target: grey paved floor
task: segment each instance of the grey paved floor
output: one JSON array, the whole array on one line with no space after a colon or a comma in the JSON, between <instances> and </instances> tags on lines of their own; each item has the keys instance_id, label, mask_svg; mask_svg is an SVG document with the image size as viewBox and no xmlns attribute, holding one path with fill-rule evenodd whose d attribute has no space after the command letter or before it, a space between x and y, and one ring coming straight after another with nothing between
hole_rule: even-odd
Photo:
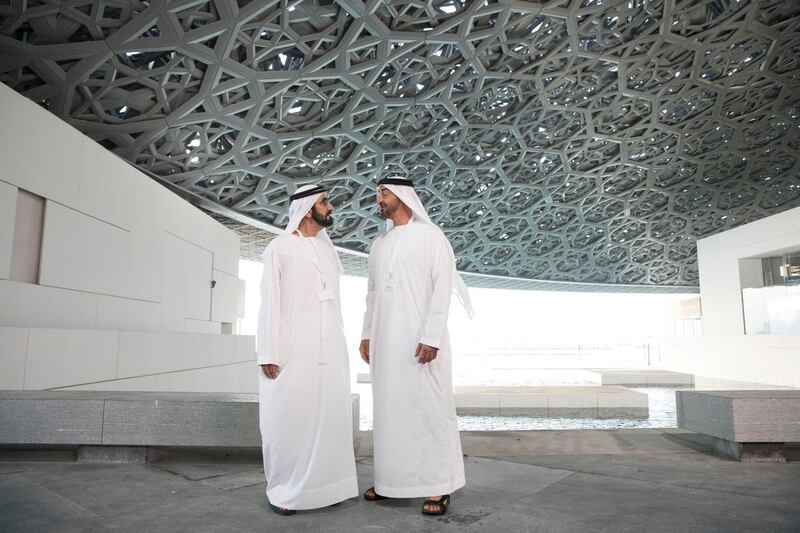
<instances>
[{"instance_id":1,"label":"grey paved floor","mask_svg":"<svg viewBox=\"0 0 800 533\"><path fill-rule=\"evenodd\" d=\"M618 431L554 431L463 434L468 486L454 495L450 514L440 518L422 517L419 512L421 500L400 500L375 503L352 499L337 507L282 517L271 514L264 505L264 484L257 456L242 455L230 457L175 453L149 465L77 464L58 454L0 452L0 532L79 531L305 532L410 531L520 532L657 531L800 531L800 455L793 451L787 464L742 464L707 455L705 438L678 430L622 430ZM360 457L357 467L362 490L372 485L371 457ZM359 447L360 454L369 450L367 433Z\"/></svg>"}]
</instances>

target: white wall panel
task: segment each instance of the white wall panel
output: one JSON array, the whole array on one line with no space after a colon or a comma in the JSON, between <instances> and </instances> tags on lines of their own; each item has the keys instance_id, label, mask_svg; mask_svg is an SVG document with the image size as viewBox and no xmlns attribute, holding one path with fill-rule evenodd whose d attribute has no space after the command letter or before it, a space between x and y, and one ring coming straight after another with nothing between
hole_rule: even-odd
<instances>
[{"instance_id":1,"label":"white wall panel","mask_svg":"<svg viewBox=\"0 0 800 533\"><path fill-rule=\"evenodd\" d=\"M237 317L241 318L245 317L247 300L246 299L246 281L238 278L238 284L237 313Z\"/></svg>"},{"instance_id":2,"label":"white wall panel","mask_svg":"<svg viewBox=\"0 0 800 533\"><path fill-rule=\"evenodd\" d=\"M743 288L760 288L764 286L762 262L761 259L740 259L739 262L740 286Z\"/></svg>"},{"instance_id":3,"label":"white wall panel","mask_svg":"<svg viewBox=\"0 0 800 533\"><path fill-rule=\"evenodd\" d=\"M800 242L800 233L792 227L792 231L786 231L786 228L770 228L771 231L779 232L781 233L765 233L760 239L752 241L745 246L739 247L735 250L740 257L759 255L766 251L770 252L775 251L776 255L782 253L783 251L796 250L798 242ZM752 224L756 224L761 221L757 221ZM795 208L796 210L800 210L800 208ZM762 231L768 231L766 228Z\"/></svg>"},{"instance_id":4,"label":"white wall panel","mask_svg":"<svg viewBox=\"0 0 800 533\"><path fill-rule=\"evenodd\" d=\"M17 193L17 187L16 187L0 180L0 279L9 279L10 271L16 213Z\"/></svg>"},{"instance_id":5,"label":"white wall panel","mask_svg":"<svg viewBox=\"0 0 800 533\"><path fill-rule=\"evenodd\" d=\"M90 390L107 391L125 391L148 392L157 391L157 376L142 377L109 381L95 384Z\"/></svg>"},{"instance_id":6,"label":"white wall panel","mask_svg":"<svg viewBox=\"0 0 800 533\"><path fill-rule=\"evenodd\" d=\"M163 187L148 178L135 181L133 191L133 207L130 240L128 287L127 297L158 302L162 301L162 288L165 238L164 195Z\"/></svg>"},{"instance_id":7,"label":"white wall panel","mask_svg":"<svg viewBox=\"0 0 800 533\"><path fill-rule=\"evenodd\" d=\"M758 382L773 383L780 386L791 386L794 380L791 371L792 366L789 359L789 352L784 348L766 348L769 350L773 364L769 366L762 365L758 365Z\"/></svg>"},{"instance_id":8,"label":"white wall panel","mask_svg":"<svg viewBox=\"0 0 800 533\"><path fill-rule=\"evenodd\" d=\"M98 296L91 293L42 286L3 280L0 280L0 326L59 328L95 328Z\"/></svg>"},{"instance_id":9,"label":"white wall panel","mask_svg":"<svg viewBox=\"0 0 800 533\"><path fill-rule=\"evenodd\" d=\"M195 378L195 390L198 392L226 392L233 393L242 392L241 377L241 368L237 365L228 365L219 367L199 369L194 372Z\"/></svg>"},{"instance_id":10,"label":"white wall panel","mask_svg":"<svg viewBox=\"0 0 800 533\"><path fill-rule=\"evenodd\" d=\"M142 300L161 303L163 295L163 285L164 251L166 232L151 226L135 226L130 235L130 248L128 260L127 297Z\"/></svg>"},{"instance_id":11,"label":"white wall panel","mask_svg":"<svg viewBox=\"0 0 800 533\"><path fill-rule=\"evenodd\" d=\"M15 220L14 221L14 232L9 279L15 281L34 284L39 283L43 231L46 200L42 197L18 188Z\"/></svg>"},{"instance_id":12,"label":"white wall panel","mask_svg":"<svg viewBox=\"0 0 800 533\"><path fill-rule=\"evenodd\" d=\"M163 241L163 270L160 275L162 288L161 299L161 331L184 331L184 326L186 303L186 258L185 241L169 233L165 233Z\"/></svg>"},{"instance_id":13,"label":"white wall panel","mask_svg":"<svg viewBox=\"0 0 800 533\"><path fill-rule=\"evenodd\" d=\"M160 374L155 376L156 384L156 390L163 392L196 392L195 381L195 371L191 371L173 372Z\"/></svg>"},{"instance_id":14,"label":"white wall panel","mask_svg":"<svg viewBox=\"0 0 800 533\"><path fill-rule=\"evenodd\" d=\"M102 295L97 295L97 315L95 329L111 329L137 331L158 331L160 327L160 304L146 301Z\"/></svg>"},{"instance_id":15,"label":"white wall panel","mask_svg":"<svg viewBox=\"0 0 800 533\"><path fill-rule=\"evenodd\" d=\"M211 297L212 291L211 286L213 257L212 253L191 243L185 243L184 248L186 252L185 276L186 300L185 319L211 320Z\"/></svg>"},{"instance_id":16,"label":"white wall panel","mask_svg":"<svg viewBox=\"0 0 800 533\"><path fill-rule=\"evenodd\" d=\"M67 388L78 390L199 390L224 392L255 391L255 381L251 375L256 366L254 355L254 336L213 335L149 332L103 331L80 329L25 328L0 328L0 389L36 389ZM219 382L219 388L213 385L215 377ZM198 375L201 383L197 389Z\"/></svg>"},{"instance_id":17,"label":"white wall panel","mask_svg":"<svg viewBox=\"0 0 800 533\"><path fill-rule=\"evenodd\" d=\"M162 329L177 330L184 327L184 320L188 318L199 320L210 320L211 308L212 254L208 251L167 232L165 236L162 302Z\"/></svg>"},{"instance_id":18,"label":"white wall panel","mask_svg":"<svg viewBox=\"0 0 800 533\"><path fill-rule=\"evenodd\" d=\"M186 333L207 334L221 334L221 322L216 322L201 320L189 319L185 319L185 325L184 330Z\"/></svg>"},{"instance_id":19,"label":"white wall panel","mask_svg":"<svg viewBox=\"0 0 800 533\"><path fill-rule=\"evenodd\" d=\"M217 222L175 194L163 188L163 201L165 216L165 230L208 251L212 251L214 247L214 229Z\"/></svg>"},{"instance_id":20,"label":"white wall panel","mask_svg":"<svg viewBox=\"0 0 800 533\"><path fill-rule=\"evenodd\" d=\"M255 355L256 347L255 343L256 337L253 335L241 335L235 336L238 340L238 349L239 359L242 361L249 361L256 362L256 353Z\"/></svg>"},{"instance_id":21,"label":"white wall panel","mask_svg":"<svg viewBox=\"0 0 800 533\"><path fill-rule=\"evenodd\" d=\"M195 386L194 370L181 370L185 361L175 359L175 351L141 350L132 345L119 355L121 378L117 376L116 336L118 331L200 331L208 333L204 342L188 341L197 354L191 364L222 364L240 357L238 340L212 340L220 336L221 320L212 320L211 280L216 267L219 291L213 313L234 322L237 307L239 243L237 235L35 104L6 87L0 85L0 326L38 329L32 339L26 361L33 374L25 376L27 388L71 386L98 388L88 381L108 382L124 391L126 387L153 388L160 385L158 379L135 377L138 372L182 374L165 381ZM18 188L45 198L46 207L42 232L40 285L9 281L13 241L14 216ZM19 359L0 371L10 384L19 381ZM41 146L47 146L47 156L41 157Z\"/></svg>"},{"instance_id":22,"label":"white wall panel","mask_svg":"<svg viewBox=\"0 0 800 533\"><path fill-rule=\"evenodd\" d=\"M25 380L25 389L45 389L63 386L69 386L114 379L116 371L118 341L119 333L114 331L42 329L30 329Z\"/></svg>"},{"instance_id":23,"label":"white wall panel","mask_svg":"<svg viewBox=\"0 0 800 533\"><path fill-rule=\"evenodd\" d=\"M238 315L239 303L239 279L224 272L215 269L213 274L216 285L212 292L212 308L211 319L220 322L235 323Z\"/></svg>"},{"instance_id":24,"label":"white wall panel","mask_svg":"<svg viewBox=\"0 0 800 533\"><path fill-rule=\"evenodd\" d=\"M238 273L240 256L240 239L237 234L229 230L221 224L215 222L213 227L214 241L214 245L213 249L214 255L214 268L224 272L234 277L238 277Z\"/></svg>"},{"instance_id":25,"label":"white wall panel","mask_svg":"<svg viewBox=\"0 0 800 533\"><path fill-rule=\"evenodd\" d=\"M62 387L61 390L133 391L186 392L218 392L241 393L258 393L257 375L258 369L254 364L244 364L240 363L210 368L166 373L150 376L113 380L86 385Z\"/></svg>"},{"instance_id":26,"label":"white wall panel","mask_svg":"<svg viewBox=\"0 0 800 533\"><path fill-rule=\"evenodd\" d=\"M120 332L117 374L116 378L125 378L177 371L185 369L184 342L184 334L176 333L126 332Z\"/></svg>"},{"instance_id":27,"label":"white wall panel","mask_svg":"<svg viewBox=\"0 0 800 533\"><path fill-rule=\"evenodd\" d=\"M48 201L46 209L40 276L40 284L110 295L125 296L128 270L129 232L53 202Z\"/></svg>"},{"instance_id":28,"label":"white wall panel","mask_svg":"<svg viewBox=\"0 0 800 533\"><path fill-rule=\"evenodd\" d=\"M133 203L133 187L135 179L150 179L103 147L85 136L82 145L82 162L81 167L78 206L80 211L127 230L131 229Z\"/></svg>"},{"instance_id":29,"label":"white wall panel","mask_svg":"<svg viewBox=\"0 0 800 533\"><path fill-rule=\"evenodd\" d=\"M24 387L24 379L28 339L28 328L14 328L0 327L0 390L22 390Z\"/></svg>"},{"instance_id":30,"label":"white wall panel","mask_svg":"<svg viewBox=\"0 0 800 533\"><path fill-rule=\"evenodd\" d=\"M197 368L239 362L243 362L239 352L238 337L233 335L185 335L185 351L186 357L185 362L188 368Z\"/></svg>"},{"instance_id":31,"label":"white wall panel","mask_svg":"<svg viewBox=\"0 0 800 533\"><path fill-rule=\"evenodd\" d=\"M260 371L260 368L252 363L244 363L239 365L238 365L240 377L240 391L244 393L258 393L258 375Z\"/></svg>"},{"instance_id":32,"label":"white wall panel","mask_svg":"<svg viewBox=\"0 0 800 533\"><path fill-rule=\"evenodd\" d=\"M48 111L0 83L0 163L0 179L36 194L71 207L76 207L78 202L78 188L83 135ZM44 148L46 156L41 155Z\"/></svg>"},{"instance_id":33,"label":"white wall panel","mask_svg":"<svg viewBox=\"0 0 800 533\"><path fill-rule=\"evenodd\" d=\"M667 370L680 371L718 379L760 383L766 385L800 387L800 354L794 344L800 342L800 336L746 335L723 335L705 336L693 337L662 337L659 348L659 367Z\"/></svg>"}]
</instances>

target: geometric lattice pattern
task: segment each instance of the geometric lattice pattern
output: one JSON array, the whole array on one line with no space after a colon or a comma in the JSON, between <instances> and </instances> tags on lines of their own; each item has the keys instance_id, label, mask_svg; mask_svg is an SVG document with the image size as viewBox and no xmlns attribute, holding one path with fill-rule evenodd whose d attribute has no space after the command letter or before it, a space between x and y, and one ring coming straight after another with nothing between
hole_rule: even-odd
<instances>
[{"instance_id":1,"label":"geometric lattice pattern","mask_svg":"<svg viewBox=\"0 0 800 533\"><path fill-rule=\"evenodd\" d=\"M455 249L460 271L533 279L618 284L696 286L696 239L800 205L800 1L673 0L433 1L382 0L216 1L40 1L0 0L0 81L49 109L131 163L238 212L279 227L286 223L287 195L299 185L323 180L339 205L333 238L342 247L363 252L380 228L374 206L374 182L382 176L402 175L414 180L434 220L444 229Z\"/></svg>"},{"instance_id":2,"label":"geometric lattice pattern","mask_svg":"<svg viewBox=\"0 0 800 533\"><path fill-rule=\"evenodd\" d=\"M483 288L544 291L556 291L604 293L675 293L682 294L699 292L698 288L684 286L594 283L538 280L461 272L467 286ZM265 248L276 236L276 231L264 229L239 221L240 216L236 215L237 220L229 217L230 212L216 206L210 207L204 202L197 202L198 207L204 210L207 214L238 234L241 241L241 255L243 259L260 262ZM367 254L339 248L338 253L346 275L366 277L368 273L368 263ZM186 197L191 202L196 202L198 197Z\"/></svg>"}]
</instances>

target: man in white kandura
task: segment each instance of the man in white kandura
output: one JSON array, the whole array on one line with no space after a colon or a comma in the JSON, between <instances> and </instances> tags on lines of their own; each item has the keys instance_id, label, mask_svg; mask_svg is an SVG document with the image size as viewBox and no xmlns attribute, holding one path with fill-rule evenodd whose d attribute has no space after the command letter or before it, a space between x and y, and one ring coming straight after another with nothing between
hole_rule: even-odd
<instances>
[{"instance_id":1,"label":"man in white kandura","mask_svg":"<svg viewBox=\"0 0 800 533\"><path fill-rule=\"evenodd\" d=\"M292 195L289 211L290 221L284 232L270 243L263 254L264 268L261 289L262 298L258 326L258 345L260 417L264 467L267 483L267 502L274 513L289 516L299 510L329 506L358 495L352 435L352 417L348 358L340 306L339 283L341 265L325 228L333 223L333 207L328 201L326 192L320 186L303 186Z\"/></svg>"},{"instance_id":2,"label":"man in white kandura","mask_svg":"<svg viewBox=\"0 0 800 533\"><path fill-rule=\"evenodd\" d=\"M367 301L360 351L364 361L370 364L373 386L374 424L374 486L363 493L366 500L425 497L422 514L444 514L448 509L451 493L466 484L452 388L452 363L447 323L451 291L455 291L471 318L472 312L466 287L456 270L453 251L443 232L430 220L410 181L402 178L385 178L378 182L377 199L381 216L387 220L387 230L373 242L369 257L369 275Z\"/></svg>"}]
</instances>

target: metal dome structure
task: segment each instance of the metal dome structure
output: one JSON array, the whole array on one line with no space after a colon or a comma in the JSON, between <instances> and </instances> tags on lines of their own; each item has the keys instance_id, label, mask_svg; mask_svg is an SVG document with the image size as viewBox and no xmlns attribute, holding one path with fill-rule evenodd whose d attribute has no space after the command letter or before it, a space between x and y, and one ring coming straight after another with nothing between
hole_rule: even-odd
<instances>
[{"instance_id":1,"label":"metal dome structure","mask_svg":"<svg viewBox=\"0 0 800 533\"><path fill-rule=\"evenodd\" d=\"M363 253L380 228L374 208L374 183L382 176L401 175L413 179L431 214L452 241L461 271L516 279L673 289L697 287L696 239L800 205L800 2L768 0L607 0L497 1L297 0L293 1L199 0L8 0L0 3L0 81L37 102L134 165L235 214L273 227L285 224L289 193L301 184L323 181L339 206L333 240L343 248ZM247 224L233 223L246 236L254 236Z\"/></svg>"}]
</instances>

